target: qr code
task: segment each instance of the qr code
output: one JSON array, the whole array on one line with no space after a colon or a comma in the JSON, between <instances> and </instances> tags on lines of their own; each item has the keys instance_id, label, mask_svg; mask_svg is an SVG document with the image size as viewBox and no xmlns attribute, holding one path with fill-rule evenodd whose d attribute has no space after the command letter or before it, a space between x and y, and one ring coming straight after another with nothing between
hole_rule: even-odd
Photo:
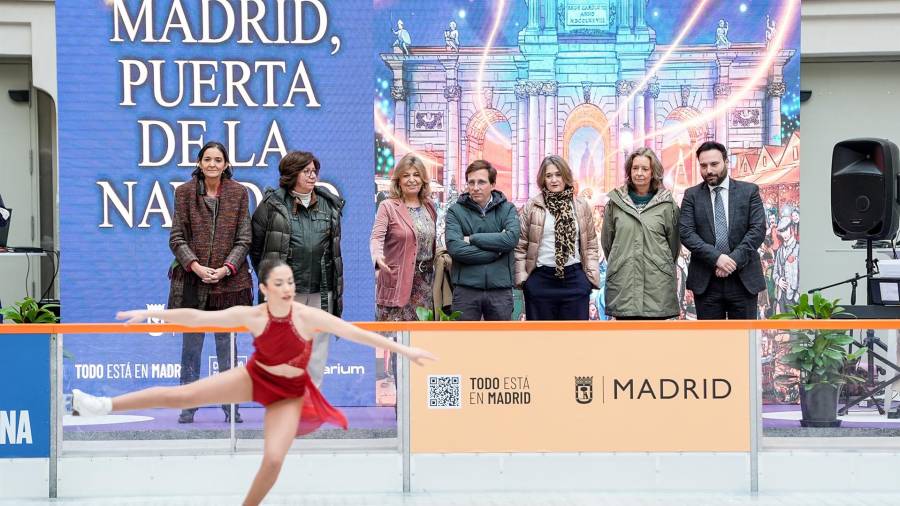
<instances>
[{"instance_id":1,"label":"qr code","mask_svg":"<svg viewBox=\"0 0 900 506\"><path fill-rule=\"evenodd\" d=\"M428 375L428 404L429 408L441 409L444 408L461 408L460 395L461 376L457 375Z\"/></svg>"}]
</instances>

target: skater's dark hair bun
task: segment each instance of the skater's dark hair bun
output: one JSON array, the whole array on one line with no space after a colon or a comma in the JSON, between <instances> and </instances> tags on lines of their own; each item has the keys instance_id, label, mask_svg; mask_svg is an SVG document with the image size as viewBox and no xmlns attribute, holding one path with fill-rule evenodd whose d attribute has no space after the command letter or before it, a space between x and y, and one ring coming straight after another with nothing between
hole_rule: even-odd
<instances>
[{"instance_id":1,"label":"skater's dark hair bun","mask_svg":"<svg viewBox=\"0 0 900 506\"><path fill-rule=\"evenodd\" d=\"M267 284L269 276L272 270L278 267L283 266L287 266L286 262L280 259L265 259L260 265L257 273L259 282L263 284Z\"/></svg>"}]
</instances>

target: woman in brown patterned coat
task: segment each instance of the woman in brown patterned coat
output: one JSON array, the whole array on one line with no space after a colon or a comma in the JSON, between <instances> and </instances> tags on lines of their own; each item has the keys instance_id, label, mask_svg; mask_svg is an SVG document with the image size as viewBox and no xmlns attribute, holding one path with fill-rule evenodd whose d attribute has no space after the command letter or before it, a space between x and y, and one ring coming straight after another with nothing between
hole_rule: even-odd
<instances>
[{"instance_id":1,"label":"woman in brown patterned coat","mask_svg":"<svg viewBox=\"0 0 900 506\"><path fill-rule=\"evenodd\" d=\"M426 166L420 157L410 152L398 161L391 175L391 197L382 201L378 208L370 240L370 252L376 272L376 321L417 321L417 307L433 308L433 296L432 291L434 279L433 261L435 253L436 225L437 217L435 207L431 200L430 177Z\"/></svg>"},{"instance_id":2,"label":"woman in brown patterned coat","mask_svg":"<svg viewBox=\"0 0 900 506\"><path fill-rule=\"evenodd\" d=\"M197 166L190 180L175 190L175 211L169 244L176 258L170 269L171 282L168 308L190 308L204 310L222 310L235 305L252 305L252 280L246 260L251 241L249 199L246 189L231 178L231 169L226 148L218 142L209 142L200 149ZM204 333L184 333L181 366L181 385L199 380ZM230 351L230 335L226 333L214 333L219 373L230 369L232 353L237 356L236 344ZM182 410L178 423L192 423L197 408ZM226 421L230 421L230 405L223 405ZM242 422L235 405L235 422Z\"/></svg>"}]
</instances>

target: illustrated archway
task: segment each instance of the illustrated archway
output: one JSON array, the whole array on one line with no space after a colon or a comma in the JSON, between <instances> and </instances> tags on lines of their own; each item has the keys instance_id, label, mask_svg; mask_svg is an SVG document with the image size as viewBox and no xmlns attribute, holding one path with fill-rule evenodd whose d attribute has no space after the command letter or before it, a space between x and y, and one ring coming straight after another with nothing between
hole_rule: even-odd
<instances>
[{"instance_id":1,"label":"illustrated archway","mask_svg":"<svg viewBox=\"0 0 900 506\"><path fill-rule=\"evenodd\" d=\"M466 130L467 150L466 165L475 160L481 159L489 161L497 171L497 178L495 189L502 192L509 199L513 199L512 186L512 130L509 121L499 110L490 108L480 110L471 117ZM456 179L456 186L460 194L465 192L465 166L461 163L457 170Z\"/></svg>"},{"instance_id":2,"label":"illustrated archway","mask_svg":"<svg viewBox=\"0 0 900 506\"><path fill-rule=\"evenodd\" d=\"M692 107L678 107L668 114L663 124L663 131L662 148L659 154L664 170L664 184L680 198L685 189L696 184L701 180L693 153L698 145L707 139L707 130L705 126L694 120L702 115L698 110Z\"/></svg>"},{"instance_id":3,"label":"illustrated archway","mask_svg":"<svg viewBox=\"0 0 900 506\"><path fill-rule=\"evenodd\" d=\"M609 122L602 110L595 105L586 103L578 106L572 110L566 121L563 134L563 157L569 164L576 180L579 193L590 200L592 204L599 205L604 196L614 185L615 178L612 172L612 162L615 158L610 141Z\"/></svg>"}]
</instances>

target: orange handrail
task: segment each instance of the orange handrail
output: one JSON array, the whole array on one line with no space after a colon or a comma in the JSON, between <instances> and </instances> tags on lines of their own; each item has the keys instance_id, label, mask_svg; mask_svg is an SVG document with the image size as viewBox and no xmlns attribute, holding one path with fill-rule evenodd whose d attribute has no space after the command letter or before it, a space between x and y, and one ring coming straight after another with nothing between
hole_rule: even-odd
<instances>
[{"instance_id":1,"label":"orange handrail","mask_svg":"<svg viewBox=\"0 0 900 506\"><path fill-rule=\"evenodd\" d=\"M375 332L418 331L576 331L592 330L627 331L650 330L770 330L829 329L842 330L865 329L891 330L900 328L900 320L837 319L833 320L702 320L634 321L524 321L478 322L367 322L354 323L360 327ZM206 327L188 327L171 324L76 323L66 324L10 324L0 325L0 334L94 334L168 332L186 332L202 330L208 332L246 332L246 328Z\"/></svg>"}]
</instances>

